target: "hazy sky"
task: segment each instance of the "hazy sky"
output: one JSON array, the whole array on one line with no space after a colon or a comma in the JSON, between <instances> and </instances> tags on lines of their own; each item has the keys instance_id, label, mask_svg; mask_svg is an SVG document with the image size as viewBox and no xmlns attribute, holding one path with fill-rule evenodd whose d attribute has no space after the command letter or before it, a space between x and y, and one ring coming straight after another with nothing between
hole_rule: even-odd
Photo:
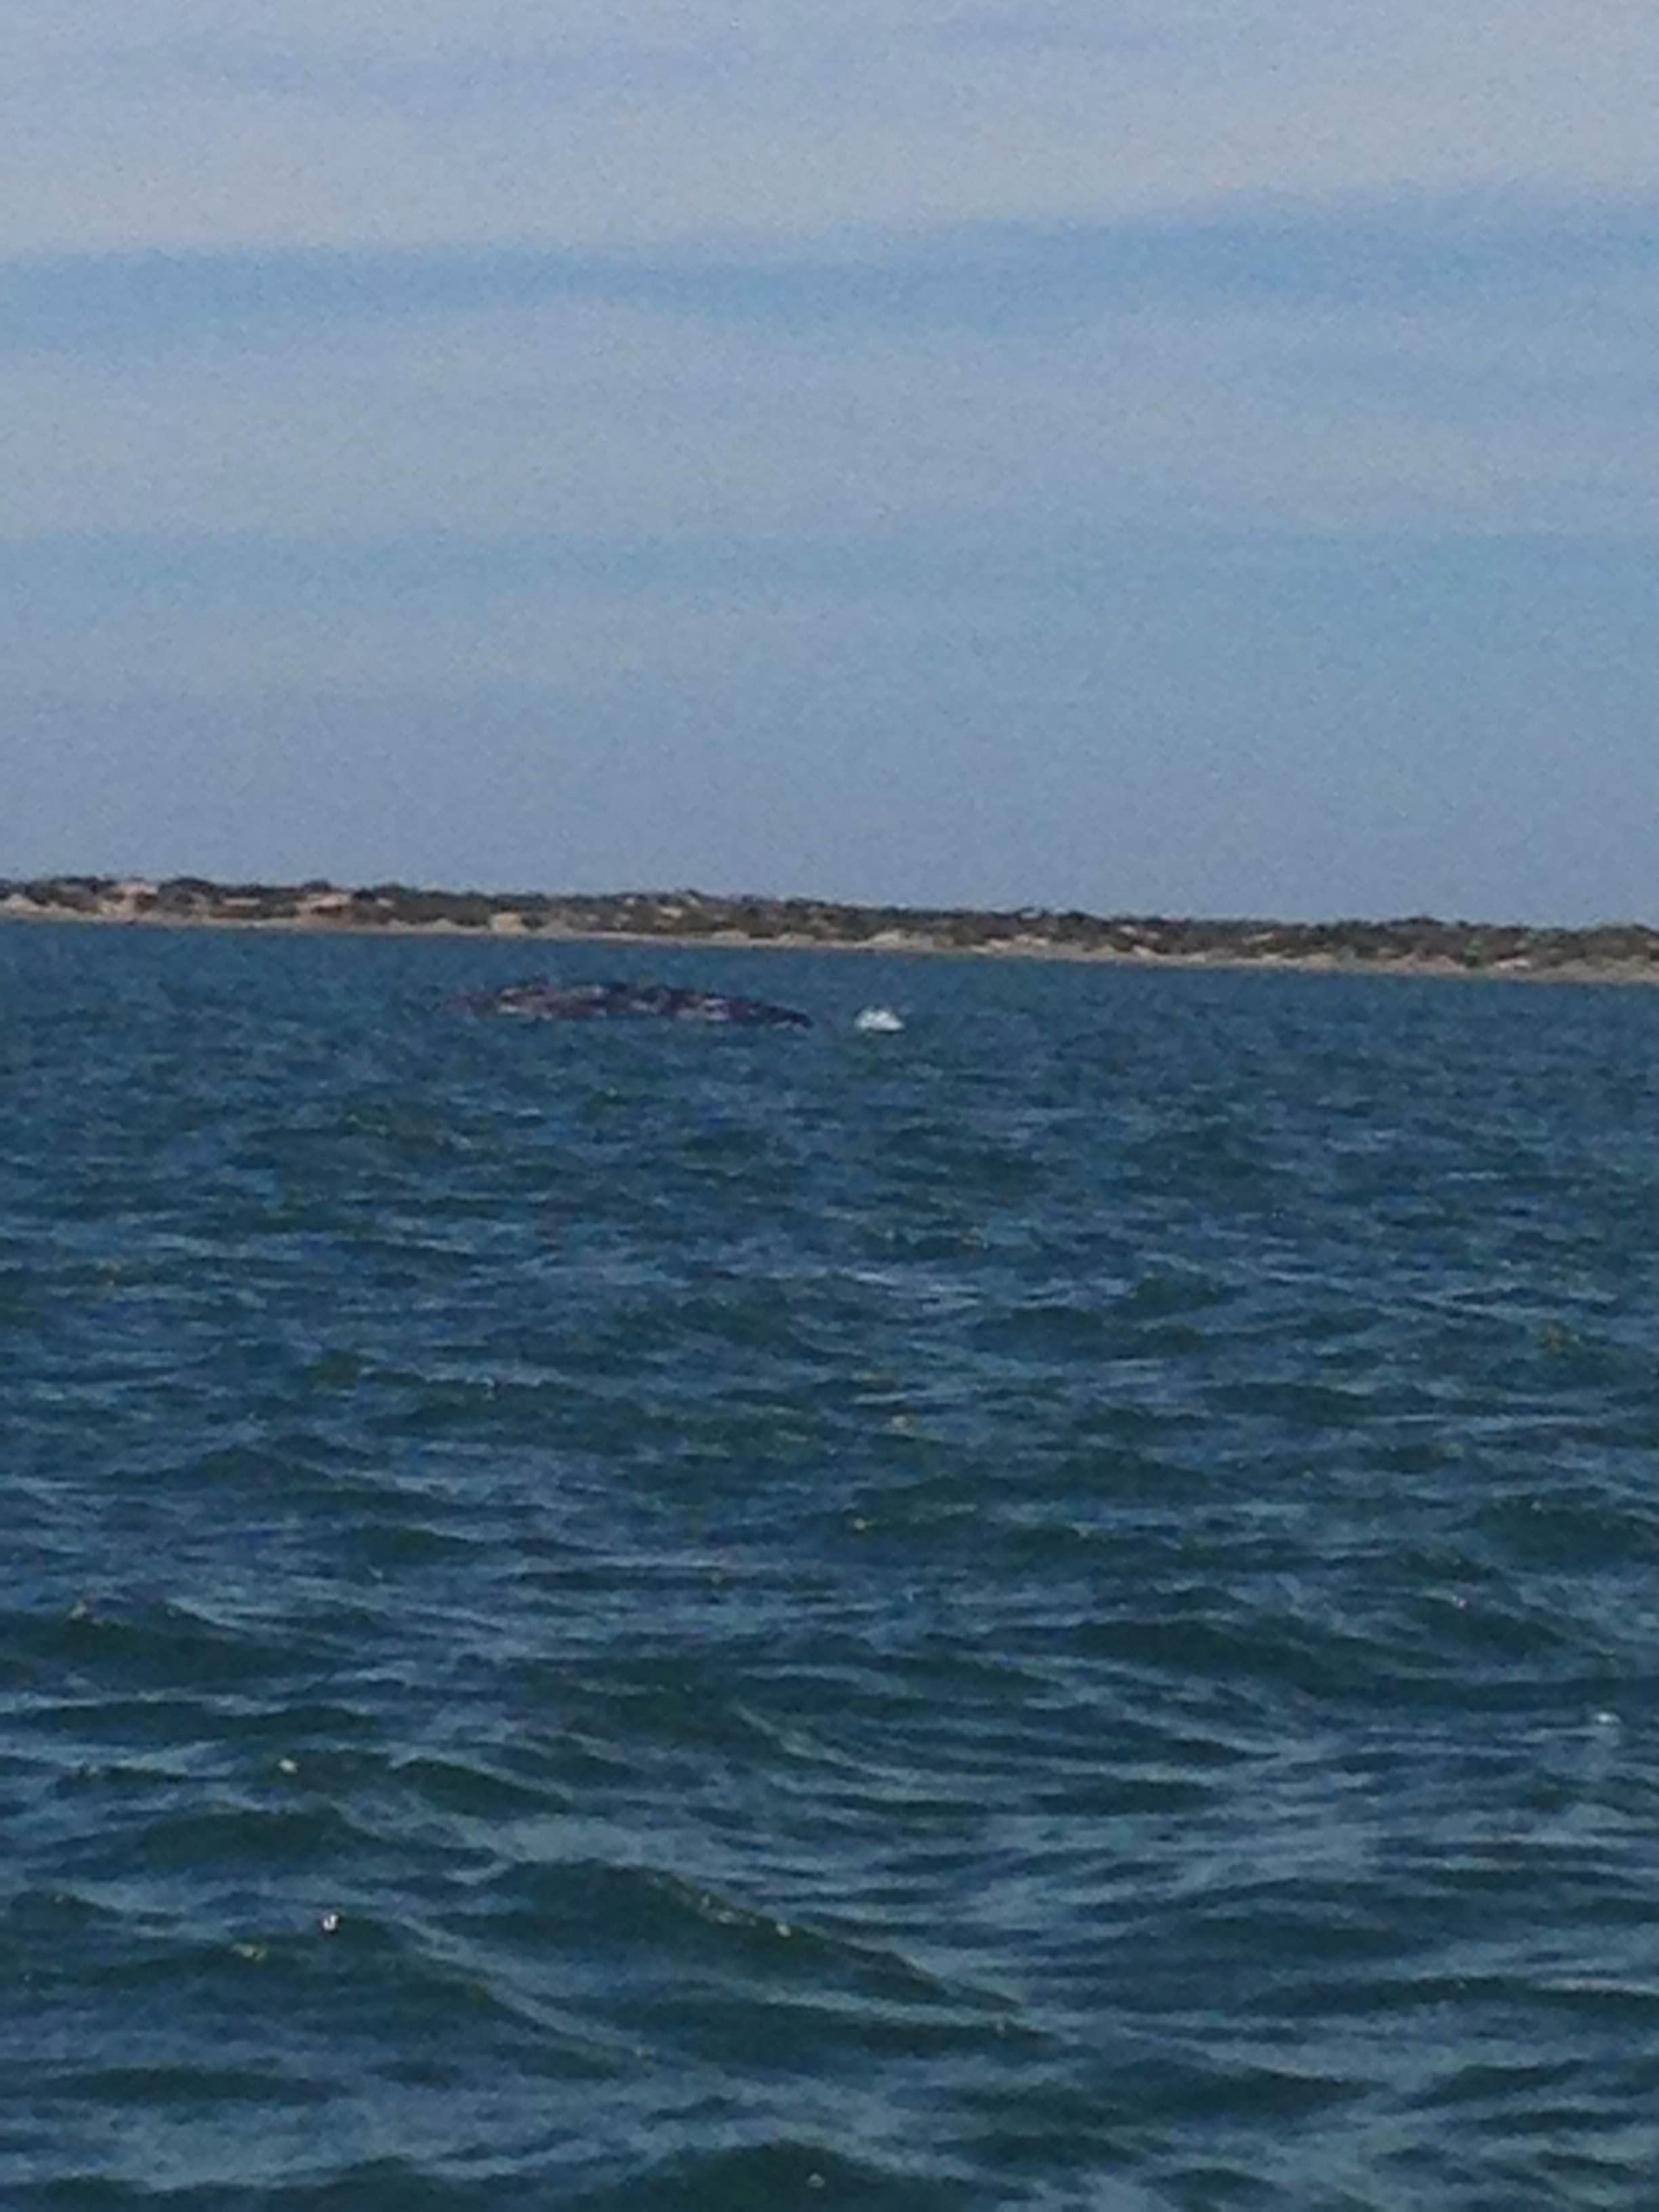
<instances>
[{"instance_id":1,"label":"hazy sky","mask_svg":"<svg viewBox=\"0 0 1659 2212\"><path fill-rule=\"evenodd\" d=\"M552 887L672 886L1106 910L1659 918L1659 8L1636 0L10 0L0 27L0 874L64 869Z\"/></svg>"}]
</instances>

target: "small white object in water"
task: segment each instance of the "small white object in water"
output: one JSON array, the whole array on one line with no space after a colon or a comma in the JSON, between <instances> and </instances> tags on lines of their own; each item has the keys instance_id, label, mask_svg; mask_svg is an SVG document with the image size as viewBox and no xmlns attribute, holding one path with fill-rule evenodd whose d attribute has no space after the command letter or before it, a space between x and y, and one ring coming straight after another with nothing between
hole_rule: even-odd
<instances>
[{"instance_id":1,"label":"small white object in water","mask_svg":"<svg viewBox=\"0 0 1659 2212\"><path fill-rule=\"evenodd\" d=\"M889 1006L876 1006L864 1008L855 1017L854 1027L860 1032L876 1034L894 1034L901 1032L905 1025L900 1016Z\"/></svg>"}]
</instances>

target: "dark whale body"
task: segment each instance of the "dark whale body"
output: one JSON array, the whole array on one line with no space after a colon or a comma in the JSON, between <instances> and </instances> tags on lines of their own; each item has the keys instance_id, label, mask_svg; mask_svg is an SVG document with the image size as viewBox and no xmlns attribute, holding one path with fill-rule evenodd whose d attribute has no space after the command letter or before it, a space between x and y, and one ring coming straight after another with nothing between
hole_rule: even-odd
<instances>
[{"instance_id":1,"label":"dark whale body","mask_svg":"<svg viewBox=\"0 0 1659 2212\"><path fill-rule=\"evenodd\" d=\"M471 1012L528 1018L578 1021L647 1017L709 1024L802 1028L812 1026L806 1013L757 999L657 984L636 984L615 981L559 986L548 978L538 978L464 995L458 1003Z\"/></svg>"}]
</instances>

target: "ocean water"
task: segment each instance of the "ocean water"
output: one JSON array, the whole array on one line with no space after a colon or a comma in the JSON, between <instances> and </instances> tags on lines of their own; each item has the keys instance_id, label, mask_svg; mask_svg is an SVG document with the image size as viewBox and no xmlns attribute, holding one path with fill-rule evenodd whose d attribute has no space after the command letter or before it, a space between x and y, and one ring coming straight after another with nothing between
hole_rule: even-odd
<instances>
[{"instance_id":1,"label":"ocean water","mask_svg":"<svg viewBox=\"0 0 1659 2212\"><path fill-rule=\"evenodd\" d=\"M755 992L813 1012L810 1034L515 1024L457 1016L444 998L537 964L505 945L10 926L0 930L0 2203L20 2212L976 2212L976 2208L1640 2208L1659 2194L1659 993L803 954L561 947L558 968ZM869 1002L902 1012L902 1035L854 1030Z\"/></svg>"}]
</instances>

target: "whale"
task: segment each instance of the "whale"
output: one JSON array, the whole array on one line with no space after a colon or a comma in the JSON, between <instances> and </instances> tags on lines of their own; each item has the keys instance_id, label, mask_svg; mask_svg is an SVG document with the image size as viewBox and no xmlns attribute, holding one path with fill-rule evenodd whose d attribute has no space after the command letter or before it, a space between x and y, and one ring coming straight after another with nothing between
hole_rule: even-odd
<instances>
[{"instance_id":1,"label":"whale","mask_svg":"<svg viewBox=\"0 0 1659 2212\"><path fill-rule=\"evenodd\" d=\"M562 984L546 977L536 977L485 990L462 994L454 1004L472 1014L526 1019L586 1021L646 1018L709 1025L805 1029L812 1026L811 1016L800 1011L755 998L661 984L608 981Z\"/></svg>"}]
</instances>

